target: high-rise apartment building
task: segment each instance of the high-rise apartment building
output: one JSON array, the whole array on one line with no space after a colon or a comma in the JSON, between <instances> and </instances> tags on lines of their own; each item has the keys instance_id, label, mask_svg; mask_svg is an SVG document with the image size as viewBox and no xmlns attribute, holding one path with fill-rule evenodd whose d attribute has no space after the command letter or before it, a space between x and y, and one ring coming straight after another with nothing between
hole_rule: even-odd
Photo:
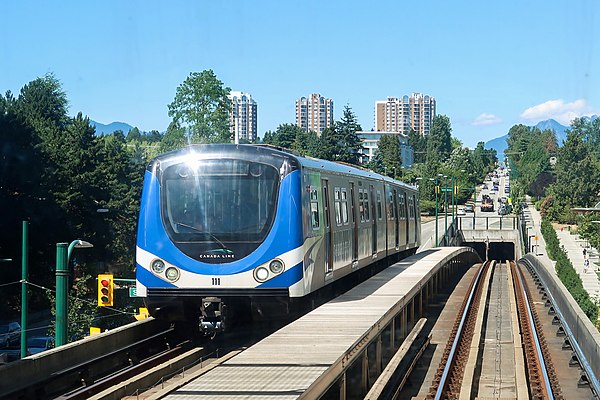
<instances>
[{"instance_id":1,"label":"high-rise apartment building","mask_svg":"<svg viewBox=\"0 0 600 400\"><path fill-rule=\"evenodd\" d=\"M257 137L257 104L255 100L253 100L250 94L238 91L231 91L228 96L232 103L230 114L230 131L234 137L235 143L239 143L241 139L251 142L255 142Z\"/></svg>"},{"instance_id":2,"label":"high-rise apartment building","mask_svg":"<svg viewBox=\"0 0 600 400\"><path fill-rule=\"evenodd\" d=\"M325 98L319 94L314 93L307 97L302 97L296 100L296 124L305 131L313 131L320 135L324 129L333 125L333 100L331 99Z\"/></svg>"},{"instance_id":3,"label":"high-rise apartment building","mask_svg":"<svg viewBox=\"0 0 600 400\"><path fill-rule=\"evenodd\" d=\"M436 114L436 103L435 98L428 95L424 95L420 93L413 93L410 97L406 95L401 98L389 97L384 101L376 101L375 106L375 130L379 131L400 132L408 135L411 128L423 136L428 135L432 125L433 119Z\"/></svg>"}]
</instances>

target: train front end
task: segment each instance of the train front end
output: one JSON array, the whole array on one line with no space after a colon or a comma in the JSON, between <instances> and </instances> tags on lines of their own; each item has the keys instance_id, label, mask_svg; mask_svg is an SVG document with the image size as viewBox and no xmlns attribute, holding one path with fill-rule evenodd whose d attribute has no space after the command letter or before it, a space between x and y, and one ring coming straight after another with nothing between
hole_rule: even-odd
<instances>
[{"instance_id":1,"label":"train front end","mask_svg":"<svg viewBox=\"0 0 600 400\"><path fill-rule=\"evenodd\" d=\"M152 315L174 321L197 321L203 331L219 331L236 318L245 319L252 313L262 314L272 306L287 302L292 286L302 284L302 234L300 174L299 163L293 156L270 148L247 145L199 145L162 155L152 161L146 170L139 218L136 254L137 295L143 297Z\"/></svg>"}]
</instances>

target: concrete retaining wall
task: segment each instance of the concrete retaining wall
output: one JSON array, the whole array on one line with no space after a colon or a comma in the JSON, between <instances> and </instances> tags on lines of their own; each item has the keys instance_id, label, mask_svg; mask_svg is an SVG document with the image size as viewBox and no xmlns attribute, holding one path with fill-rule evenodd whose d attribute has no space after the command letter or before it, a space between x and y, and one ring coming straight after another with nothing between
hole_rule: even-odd
<instances>
[{"instance_id":1,"label":"concrete retaining wall","mask_svg":"<svg viewBox=\"0 0 600 400\"><path fill-rule=\"evenodd\" d=\"M106 354L107 349L117 349L147 337L153 333L158 333L166 328L164 322L151 319L135 322L119 328L75 342L10 363L0 367L0 398L13 392L27 387L47 378L53 374Z\"/></svg>"}]
</instances>

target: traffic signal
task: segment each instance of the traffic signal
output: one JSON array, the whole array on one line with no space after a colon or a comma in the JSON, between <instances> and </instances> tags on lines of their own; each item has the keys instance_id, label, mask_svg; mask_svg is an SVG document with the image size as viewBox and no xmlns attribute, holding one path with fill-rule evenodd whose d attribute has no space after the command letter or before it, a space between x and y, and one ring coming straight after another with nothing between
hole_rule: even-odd
<instances>
[{"instance_id":1,"label":"traffic signal","mask_svg":"<svg viewBox=\"0 0 600 400\"><path fill-rule=\"evenodd\" d=\"M102 307L109 306L113 306L113 300L114 282L112 274L99 274L98 277L98 306Z\"/></svg>"}]
</instances>

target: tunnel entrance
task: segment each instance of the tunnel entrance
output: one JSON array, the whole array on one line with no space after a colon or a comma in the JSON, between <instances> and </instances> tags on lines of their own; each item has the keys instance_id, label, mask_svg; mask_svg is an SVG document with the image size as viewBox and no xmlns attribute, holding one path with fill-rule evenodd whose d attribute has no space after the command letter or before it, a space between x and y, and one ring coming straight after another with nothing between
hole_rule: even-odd
<instances>
[{"instance_id":1,"label":"tunnel entrance","mask_svg":"<svg viewBox=\"0 0 600 400\"><path fill-rule=\"evenodd\" d=\"M487 253L487 259L492 260L514 260L516 257L515 248L515 244L512 242L490 242L489 247ZM482 260L486 260L486 242L463 242L462 245L470 247L474 249L478 254Z\"/></svg>"}]
</instances>

